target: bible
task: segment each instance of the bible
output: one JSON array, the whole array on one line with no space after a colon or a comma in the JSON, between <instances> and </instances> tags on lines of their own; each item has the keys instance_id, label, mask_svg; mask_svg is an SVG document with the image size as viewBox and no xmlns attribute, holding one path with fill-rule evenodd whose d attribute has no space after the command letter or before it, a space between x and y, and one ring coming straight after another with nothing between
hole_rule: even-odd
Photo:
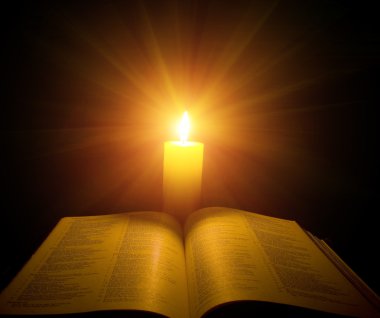
<instances>
[{"instance_id":1,"label":"bible","mask_svg":"<svg viewBox=\"0 0 380 318\"><path fill-rule=\"evenodd\" d=\"M42 315L136 311L156 314L168 317L213 317L222 312L224 318L229 311L232 317L237 316L237 307L252 317L258 312L270 313L270 308L275 307L282 313L304 312L301 316L314 317L320 314L362 317L379 317L379 298L334 252L326 243L300 227L296 222L240 210L212 206L193 212L182 227L171 215L160 212L137 212L92 216L65 217L60 220L39 248L7 287L3 291L0 297L0 313L11 315Z\"/></svg>"}]
</instances>

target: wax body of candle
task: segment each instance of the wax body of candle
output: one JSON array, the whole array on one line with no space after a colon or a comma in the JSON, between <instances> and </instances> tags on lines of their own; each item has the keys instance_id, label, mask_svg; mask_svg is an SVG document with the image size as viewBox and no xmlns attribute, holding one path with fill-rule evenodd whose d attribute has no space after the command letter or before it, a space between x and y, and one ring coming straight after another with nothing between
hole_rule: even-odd
<instances>
[{"instance_id":1,"label":"wax body of candle","mask_svg":"<svg viewBox=\"0 0 380 318\"><path fill-rule=\"evenodd\" d=\"M193 211L199 207L201 196L202 179L203 157L203 151L204 147L203 143L188 141L183 142L177 141L167 141L164 145L163 189L163 207L164 211L173 214L179 219L183 221L189 213Z\"/></svg>"}]
</instances>

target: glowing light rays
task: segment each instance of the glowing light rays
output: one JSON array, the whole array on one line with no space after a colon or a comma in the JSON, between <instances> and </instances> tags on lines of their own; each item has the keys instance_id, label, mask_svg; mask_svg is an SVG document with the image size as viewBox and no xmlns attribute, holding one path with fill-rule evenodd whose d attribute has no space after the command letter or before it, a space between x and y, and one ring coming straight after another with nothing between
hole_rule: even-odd
<instances>
[{"instance_id":1,"label":"glowing light rays","mask_svg":"<svg viewBox=\"0 0 380 318\"><path fill-rule=\"evenodd\" d=\"M161 50L161 46L157 38L146 10L142 6L142 15L146 31L147 41L150 45L149 46L150 50L153 54L155 64L159 72L165 85L165 87L168 91L169 95L174 102L177 106L179 103L177 95L176 90L173 84L173 80L170 75L167 62L165 60Z\"/></svg>"},{"instance_id":2,"label":"glowing light rays","mask_svg":"<svg viewBox=\"0 0 380 318\"><path fill-rule=\"evenodd\" d=\"M230 34L226 34L227 41L223 49L215 55L215 67L213 70L213 76L208 84L208 88L204 93L202 100L200 101L200 105L207 105L211 103L213 99L224 91L222 84L226 79L233 66L237 63L242 56L243 52L251 45L255 35L259 32L261 28L272 12L276 5L276 1L271 4L257 21L252 22L252 17L251 12L252 8L248 8L241 20L237 22L237 24ZM231 81L228 81L227 88L228 88L227 92L230 93L239 88L236 84L240 80L235 78ZM247 77L252 78L253 73L249 72L250 76ZM243 73L240 77L244 77ZM234 82L236 86L233 86Z\"/></svg>"},{"instance_id":3,"label":"glowing light rays","mask_svg":"<svg viewBox=\"0 0 380 318\"><path fill-rule=\"evenodd\" d=\"M77 77L82 78L82 90L93 98L90 102L77 102L71 111L75 115L85 117L96 129L82 125L72 130L59 127L54 133L65 135L59 143L43 155L76 153L91 148L101 150L108 144L115 144L113 150L127 148L134 151L140 147L151 147L169 139L170 120L188 108L194 123L194 136L208 145L243 152L261 160L286 161L292 166L291 158L304 155L298 146L281 134L285 130L272 118L292 112L297 113L303 112L308 107L283 105L278 100L303 90L323 80L323 76L294 76L290 74L282 81L277 67L286 62L304 47L308 41L282 41L278 46L266 48L262 43L261 32L277 7L279 1L267 2L257 13L255 6L237 9L231 14L224 8L218 9L219 3L215 2L209 7L196 1L184 4L178 1L166 3L162 8L155 2L137 1L129 13L122 11L128 6L117 3L83 15L67 12L57 13L62 31L67 38L67 46L54 43L43 43L53 58ZM129 199L144 193L144 186L157 176L157 167L162 159L158 152L144 161L145 167L135 158L129 161L120 154L111 168L112 172L104 185L103 196L123 186L122 173L139 172L125 190ZM236 159L245 161L232 152L229 157L215 167L212 178L218 179L217 172L224 170ZM241 177L232 168L227 178L235 182ZM262 172L251 172L258 178L269 178ZM105 98L95 104L90 103L99 96ZM269 34L273 41L282 34ZM211 153L215 160L221 153ZM315 104L313 110L319 110Z\"/></svg>"}]
</instances>

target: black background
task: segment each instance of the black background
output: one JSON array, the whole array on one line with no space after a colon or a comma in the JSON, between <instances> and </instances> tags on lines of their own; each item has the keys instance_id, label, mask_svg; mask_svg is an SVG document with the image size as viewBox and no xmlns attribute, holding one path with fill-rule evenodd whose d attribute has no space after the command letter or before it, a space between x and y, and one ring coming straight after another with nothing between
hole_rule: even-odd
<instances>
[{"instance_id":1,"label":"black background","mask_svg":"<svg viewBox=\"0 0 380 318\"><path fill-rule=\"evenodd\" d=\"M378 261L374 258L378 253L377 194L378 166L377 145L378 136L376 108L378 104L379 38L375 8L364 2L326 1L280 1L271 3L254 1L177 1L45 2L34 1L27 4L14 2L2 12L2 132L1 167L3 184L1 218L2 285L6 284L42 241L61 217L72 215L86 215L141 210L159 210L161 206L162 143L172 136L166 125L173 119L181 116L182 107L166 100L167 93L155 50L159 48L172 77L198 125L193 137L205 143L203 206L228 206L295 220L321 238L327 238L335 250L373 288L378 291ZM262 24L236 60L223 75L220 86L220 96L202 106L196 99L207 91L213 82L214 74L231 60L222 54L234 52L264 16ZM137 70L147 91L159 94L159 102L132 82L138 77L130 70ZM245 75L248 79L243 85L237 86Z\"/></svg>"}]
</instances>

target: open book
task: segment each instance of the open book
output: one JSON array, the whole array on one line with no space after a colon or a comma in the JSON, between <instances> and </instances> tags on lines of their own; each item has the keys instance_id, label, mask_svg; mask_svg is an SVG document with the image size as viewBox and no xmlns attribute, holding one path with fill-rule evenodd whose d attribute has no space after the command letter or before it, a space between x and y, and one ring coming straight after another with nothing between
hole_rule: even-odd
<instances>
[{"instance_id":1,"label":"open book","mask_svg":"<svg viewBox=\"0 0 380 318\"><path fill-rule=\"evenodd\" d=\"M62 219L16 277L2 293L0 299L0 314L61 314L115 310L138 310L155 313L170 317L201 317L226 304L262 304L304 309L314 312L322 312L361 317L379 317L378 298L338 257L324 242L307 233L295 222L227 208L204 208L190 215L183 229L171 215L160 212L134 212L99 216L67 217Z\"/></svg>"}]
</instances>

